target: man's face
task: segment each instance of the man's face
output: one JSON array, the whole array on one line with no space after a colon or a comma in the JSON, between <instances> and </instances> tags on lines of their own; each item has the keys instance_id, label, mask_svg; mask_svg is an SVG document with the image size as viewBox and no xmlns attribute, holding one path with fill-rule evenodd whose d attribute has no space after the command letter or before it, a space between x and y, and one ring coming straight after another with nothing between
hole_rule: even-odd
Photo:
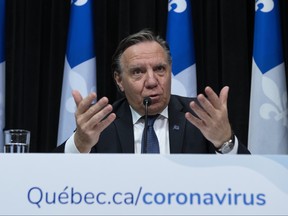
<instances>
[{"instance_id":1,"label":"man's face","mask_svg":"<svg viewBox=\"0 0 288 216\"><path fill-rule=\"evenodd\" d=\"M148 109L148 114L153 115L161 112L168 104L170 99L171 85L171 65L169 64L167 55L164 49L156 42L144 42L132 46L126 49L120 59L120 64L123 72L119 75L115 73L114 77L121 91L125 93L127 99L130 105L141 115L145 115L145 108L143 104L143 98L148 97L152 98L152 102Z\"/></svg>"}]
</instances>

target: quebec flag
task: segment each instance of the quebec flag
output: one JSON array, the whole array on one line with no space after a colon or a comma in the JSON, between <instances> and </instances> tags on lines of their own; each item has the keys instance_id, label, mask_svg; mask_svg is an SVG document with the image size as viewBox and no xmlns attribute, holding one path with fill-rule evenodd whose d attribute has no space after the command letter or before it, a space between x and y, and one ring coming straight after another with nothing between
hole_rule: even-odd
<instances>
[{"instance_id":1,"label":"quebec flag","mask_svg":"<svg viewBox=\"0 0 288 216\"><path fill-rule=\"evenodd\" d=\"M71 94L72 90L78 90L84 98L91 92L96 90L96 58L94 50L93 25L93 19L92 0L71 0L70 21L67 44L67 48L65 60L64 74L62 87L62 91L60 112L57 145L59 145L68 139L76 128L75 118L74 114L76 110L76 105Z\"/></svg>"},{"instance_id":2,"label":"quebec flag","mask_svg":"<svg viewBox=\"0 0 288 216\"><path fill-rule=\"evenodd\" d=\"M5 72L5 30L5 4L5 0L0 0L0 152L4 152L4 143L3 132L5 120Z\"/></svg>"},{"instance_id":3,"label":"quebec flag","mask_svg":"<svg viewBox=\"0 0 288 216\"><path fill-rule=\"evenodd\" d=\"M194 38L193 33L191 4L190 0L169 0L168 5L168 12L167 33L166 38L169 45L172 57L172 94L175 94L183 96L194 97L197 95L196 68L195 60L194 45Z\"/></svg>"},{"instance_id":4,"label":"quebec flag","mask_svg":"<svg viewBox=\"0 0 288 216\"><path fill-rule=\"evenodd\" d=\"M279 7L278 0L255 0L255 20L253 57L250 104L249 130L248 139L248 147L252 154L288 154L288 125L287 94L285 73L285 69L282 50Z\"/></svg>"}]
</instances>

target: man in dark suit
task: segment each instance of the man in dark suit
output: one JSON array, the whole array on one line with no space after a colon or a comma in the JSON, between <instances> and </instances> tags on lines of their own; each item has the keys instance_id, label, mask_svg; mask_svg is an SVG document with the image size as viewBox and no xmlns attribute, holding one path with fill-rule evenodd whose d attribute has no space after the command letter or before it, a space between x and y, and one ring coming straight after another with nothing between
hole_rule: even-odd
<instances>
[{"instance_id":1,"label":"man in dark suit","mask_svg":"<svg viewBox=\"0 0 288 216\"><path fill-rule=\"evenodd\" d=\"M84 99L77 90L72 93L77 106L75 115L77 127L74 134L63 144L55 150L59 152L102 153L139 153L143 152L142 136L146 121L142 118L148 112L149 116L156 116L153 128L157 137L158 152L162 154L177 153L228 153L232 154L250 153L245 146L241 144L233 133L228 119L227 102L229 89L227 86L222 89L219 96L209 87L204 88L206 96L200 94L195 98L189 98L171 95L171 69L172 61L168 45L164 40L147 30L143 30L124 39L120 43L113 57L112 69L116 84L125 97L111 105L106 97L101 98L94 105L90 105L96 98L96 93L92 93ZM143 100L148 97L150 99L148 108L143 104Z\"/></svg>"}]
</instances>

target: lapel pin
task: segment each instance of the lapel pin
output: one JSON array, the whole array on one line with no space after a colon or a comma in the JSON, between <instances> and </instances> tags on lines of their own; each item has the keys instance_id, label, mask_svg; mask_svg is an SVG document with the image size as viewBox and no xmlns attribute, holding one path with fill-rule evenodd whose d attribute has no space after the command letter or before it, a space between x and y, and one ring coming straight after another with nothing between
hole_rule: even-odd
<instances>
[{"instance_id":1,"label":"lapel pin","mask_svg":"<svg viewBox=\"0 0 288 216\"><path fill-rule=\"evenodd\" d=\"M179 125L174 125L173 128L173 130L179 130L180 126L179 128Z\"/></svg>"}]
</instances>

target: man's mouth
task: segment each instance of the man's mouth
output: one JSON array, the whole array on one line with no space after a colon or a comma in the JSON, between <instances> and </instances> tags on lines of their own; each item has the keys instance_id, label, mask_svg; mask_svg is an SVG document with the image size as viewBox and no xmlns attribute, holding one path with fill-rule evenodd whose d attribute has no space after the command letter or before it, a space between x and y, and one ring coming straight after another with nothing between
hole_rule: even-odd
<instances>
[{"instance_id":1,"label":"man's mouth","mask_svg":"<svg viewBox=\"0 0 288 216\"><path fill-rule=\"evenodd\" d=\"M158 102L158 101L160 97L159 95L151 95L147 96L150 97L152 102L151 104L153 104L157 102Z\"/></svg>"}]
</instances>

